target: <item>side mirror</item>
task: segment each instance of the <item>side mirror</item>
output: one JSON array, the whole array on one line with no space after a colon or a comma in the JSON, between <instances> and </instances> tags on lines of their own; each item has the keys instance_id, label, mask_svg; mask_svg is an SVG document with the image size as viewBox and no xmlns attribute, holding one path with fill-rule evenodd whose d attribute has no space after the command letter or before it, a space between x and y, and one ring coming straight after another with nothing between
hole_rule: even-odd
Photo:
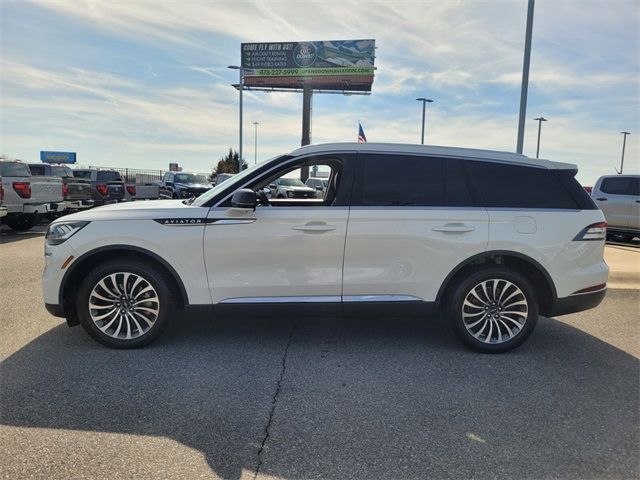
<instances>
[{"instance_id":1,"label":"side mirror","mask_svg":"<svg viewBox=\"0 0 640 480\"><path fill-rule=\"evenodd\" d=\"M323 186L321 185L317 185L315 189L318 191L323 191Z\"/></svg>"},{"instance_id":2,"label":"side mirror","mask_svg":"<svg viewBox=\"0 0 640 480\"><path fill-rule=\"evenodd\" d=\"M240 189L235 191L232 197L231 202L233 207L247 209L251 209L255 210L258 202L256 192L251 189Z\"/></svg>"},{"instance_id":3,"label":"side mirror","mask_svg":"<svg viewBox=\"0 0 640 480\"><path fill-rule=\"evenodd\" d=\"M273 183L269 185L269 188L272 189L276 189L277 187L278 186L274 183Z\"/></svg>"}]
</instances>

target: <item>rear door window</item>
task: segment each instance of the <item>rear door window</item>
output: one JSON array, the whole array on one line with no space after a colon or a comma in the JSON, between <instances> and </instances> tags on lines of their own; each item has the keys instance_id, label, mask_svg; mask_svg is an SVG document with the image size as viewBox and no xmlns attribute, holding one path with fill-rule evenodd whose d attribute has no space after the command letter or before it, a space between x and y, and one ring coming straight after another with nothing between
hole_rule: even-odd
<instances>
[{"instance_id":1,"label":"rear door window","mask_svg":"<svg viewBox=\"0 0 640 480\"><path fill-rule=\"evenodd\" d=\"M578 204L563 185L560 179L551 169L506 164L495 162L473 161L465 161L468 170L472 181L479 195L481 204L486 207L523 208L579 209Z\"/></svg>"},{"instance_id":2,"label":"rear door window","mask_svg":"<svg viewBox=\"0 0 640 480\"><path fill-rule=\"evenodd\" d=\"M362 172L360 184L359 204L365 206L446 206L445 183L445 160L440 158L404 155L380 154L362 154Z\"/></svg>"},{"instance_id":3,"label":"rear door window","mask_svg":"<svg viewBox=\"0 0 640 480\"><path fill-rule=\"evenodd\" d=\"M600 189L603 193L621 195L633 195L635 196L640 195L640 178L634 177L611 177L603 180Z\"/></svg>"}]
</instances>

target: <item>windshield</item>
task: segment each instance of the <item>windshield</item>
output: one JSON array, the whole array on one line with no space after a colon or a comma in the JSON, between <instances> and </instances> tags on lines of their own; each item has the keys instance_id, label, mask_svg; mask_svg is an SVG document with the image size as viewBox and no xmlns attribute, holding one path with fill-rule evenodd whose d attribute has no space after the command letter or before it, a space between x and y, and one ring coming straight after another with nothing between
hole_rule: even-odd
<instances>
[{"instance_id":1,"label":"windshield","mask_svg":"<svg viewBox=\"0 0 640 480\"><path fill-rule=\"evenodd\" d=\"M178 183L203 184L209 183L206 177L202 175L190 174L175 174L174 178L174 182Z\"/></svg>"},{"instance_id":2,"label":"windshield","mask_svg":"<svg viewBox=\"0 0 640 480\"><path fill-rule=\"evenodd\" d=\"M232 177L228 180L217 185L195 199L192 204L194 206L203 206L207 201L229 188L233 189L233 187L238 188L243 183L245 179L253 174L256 170L261 169L270 164L276 163L287 157L280 155L261 163L253 166Z\"/></svg>"},{"instance_id":3,"label":"windshield","mask_svg":"<svg viewBox=\"0 0 640 480\"><path fill-rule=\"evenodd\" d=\"M302 181L298 179L288 178L281 178L278 182L280 186L297 187L304 187L305 185Z\"/></svg>"}]
</instances>

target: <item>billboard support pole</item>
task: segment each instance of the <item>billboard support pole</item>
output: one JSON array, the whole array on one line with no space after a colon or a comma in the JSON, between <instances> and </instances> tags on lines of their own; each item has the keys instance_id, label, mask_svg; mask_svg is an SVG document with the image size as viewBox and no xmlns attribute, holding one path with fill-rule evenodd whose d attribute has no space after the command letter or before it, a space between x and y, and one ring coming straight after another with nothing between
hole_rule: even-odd
<instances>
[{"instance_id":1,"label":"billboard support pole","mask_svg":"<svg viewBox=\"0 0 640 480\"><path fill-rule=\"evenodd\" d=\"M311 125L312 103L313 90L311 85L305 85L303 89L303 99L302 122L302 133L301 146L309 145L311 142ZM301 168L301 181L306 182L309 176L309 167L306 166Z\"/></svg>"},{"instance_id":2,"label":"billboard support pole","mask_svg":"<svg viewBox=\"0 0 640 480\"><path fill-rule=\"evenodd\" d=\"M531 50L533 20L535 0L528 0L528 4L526 30L522 80L519 118L516 153L522 154L523 152L525 123L529 78L529 73Z\"/></svg>"}]
</instances>

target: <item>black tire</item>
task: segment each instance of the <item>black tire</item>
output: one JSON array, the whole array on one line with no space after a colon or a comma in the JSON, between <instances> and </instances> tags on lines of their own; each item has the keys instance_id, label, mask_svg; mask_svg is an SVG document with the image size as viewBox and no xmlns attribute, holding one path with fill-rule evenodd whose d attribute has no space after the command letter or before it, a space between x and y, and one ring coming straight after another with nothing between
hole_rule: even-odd
<instances>
[{"instance_id":1,"label":"black tire","mask_svg":"<svg viewBox=\"0 0 640 480\"><path fill-rule=\"evenodd\" d=\"M20 214L8 216L5 220L6 225L13 230L18 231L25 231L29 230L38 224L42 218L42 214Z\"/></svg>"},{"instance_id":2,"label":"black tire","mask_svg":"<svg viewBox=\"0 0 640 480\"><path fill-rule=\"evenodd\" d=\"M475 351L483 353L499 353L509 351L521 345L531 334L535 328L539 313L537 294L530 282L521 274L513 270L497 266L489 266L473 270L460 279L453 289L448 308L448 316L456 334L463 343ZM502 316L504 306L492 305L491 299L494 295L503 302L510 294L515 294L508 302L510 309L526 311L526 314L510 314ZM489 292L488 296L484 295L481 284L486 281L490 282L484 285ZM498 316L482 321L491 312ZM512 332L512 337L505 341L502 332L507 336ZM479 297L477 301L471 292L473 289ZM522 328L515 327L524 319ZM474 303L473 307L465 306L470 303ZM480 333L480 328L485 328L490 327ZM514 287L506 286L509 281ZM467 315L467 323L463 315ZM471 332L480 337L476 338ZM492 329L495 323L496 330ZM522 304L523 299L527 304ZM472 325L477 322L477 326Z\"/></svg>"},{"instance_id":3,"label":"black tire","mask_svg":"<svg viewBox=\"0 0 640 480\"><path fill-rule=\"evenodd\" d=\"M177 298L169 276L165 271L149 263L134 259L119 259L100 264L88 273L83 280L76 297L76 307L78 316L85 331L94 339L100 343L111 348L124 349L138 348L150 344L158 338L167 326L177 303ZM125 316L117 316L118 320L122 317L126 324L130 324L133 332L140 336L130 339L115 337L106 333L101 330L91 316L89 305L89 298L94 287L107 276L123 272L129 273L140 277L154 288L159 301L157 318L144 334ZM124 280L124 275L116 275L115 279ZM148 327L140 319L140 317L136 317L144 328ZM127 284L131 285L132 281L128 280ZM125 290L122 285L119 285L121 289ZM116 310L122 308L115 306Z\"/></svg>"}]
</instances>

